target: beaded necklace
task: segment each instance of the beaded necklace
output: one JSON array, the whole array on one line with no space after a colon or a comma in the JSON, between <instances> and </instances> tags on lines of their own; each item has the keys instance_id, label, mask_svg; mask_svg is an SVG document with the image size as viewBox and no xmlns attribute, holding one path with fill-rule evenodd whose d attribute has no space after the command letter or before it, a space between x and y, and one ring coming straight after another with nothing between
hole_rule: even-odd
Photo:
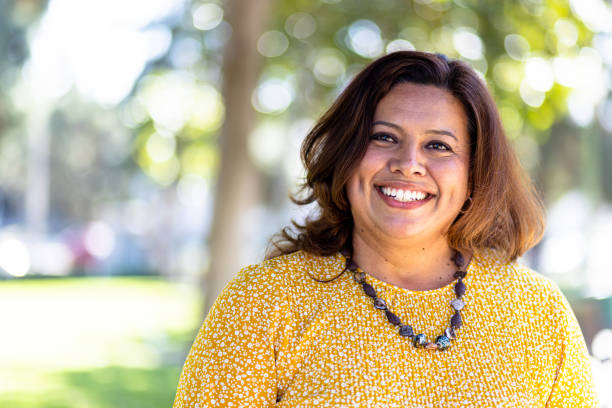
<instances>
[{"instance_id":1,"label":"beaded necklace","mask_svg":"<svg viewBox=\"0 0 612 408\"><path fill-rule=\"evenodd\" d=\"M464 264L464 258L460 252L456 251L451 259L458 269L453 276L457 281L454 286L454 290L456 298L451 301L450 304L454 312L450 320L450 325L445 329L444 334L437 336L434 342L429 342L425 334L415 334L411 325L402 323L401 319L389 309L385 301L377 295L376 290L366 281L364 272L360 270L356 263L352 260L352 256L349 250L343 250L342 253L346 259L346 265L344 270L348 270L353 273L353 278L355 282L361 285L364 292L367 296L373 299L373 304L375 308L382 311L387 319L392 325L397 326L399 335L412 339L413 345L417 348L423 348L431 350L447 350L451 345L451 341L456 338L456 332L462 325L462 318L460 312L466 304L462 299L465 293L466 287L463 281L467 273L463 268Z\"/></svg>"}]
</instances>

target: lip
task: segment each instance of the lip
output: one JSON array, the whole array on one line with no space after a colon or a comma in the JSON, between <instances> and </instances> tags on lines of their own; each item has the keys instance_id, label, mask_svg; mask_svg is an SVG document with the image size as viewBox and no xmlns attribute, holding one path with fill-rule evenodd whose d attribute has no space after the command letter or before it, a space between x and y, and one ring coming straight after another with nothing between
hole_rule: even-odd
<instances>
[{"instance_id":1,"label":"lip","mask_svg":"<svg viewBox=\"0 0 612 408\"><path fill-rule=\"evenodd\" d=\"M389 206L393 208L406 209L416 209L428 203L435 195L420 187L414 184L394 183L383 183L375 185L375 189L381 199ZM389 187L397 189L416 191L427 193L427 197L422 200L402 202L386 195L381 191L381 187Z\"/></svg>"}]
</instances>

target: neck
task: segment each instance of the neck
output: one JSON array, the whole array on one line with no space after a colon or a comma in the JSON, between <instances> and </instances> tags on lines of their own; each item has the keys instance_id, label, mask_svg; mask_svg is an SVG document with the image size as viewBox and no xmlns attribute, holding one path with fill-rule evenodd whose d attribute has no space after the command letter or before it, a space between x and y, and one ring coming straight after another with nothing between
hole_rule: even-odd
<instances>
[{"instance_id":1,"label":"neck","mask_svg":"<svg viewBox=\"0 0 612 408\"><path fill-rule=\"evenodd\" d=\"M414 290L431 290L445 286L454 280L453 274L457 269L451 259L455 251L449 247L444 237L432 241L401 245L389 245L376 240L366 240L358 234L353 234L353 259L361 269L370 275L378 279L403 288Z\"/></svg>"}]
</instances>

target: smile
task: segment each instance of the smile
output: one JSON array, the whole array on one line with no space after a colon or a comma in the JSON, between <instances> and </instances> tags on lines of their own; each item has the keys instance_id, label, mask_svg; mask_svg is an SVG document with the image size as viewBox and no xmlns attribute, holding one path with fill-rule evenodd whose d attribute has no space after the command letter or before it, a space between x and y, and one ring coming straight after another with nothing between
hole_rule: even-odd
<instances>
[{"instance_id":1,"label":"smile","mask_svg":"<svg viewBox=\"0 0 612 408\"><path fill-rule=\"evenodd\" d=\"M431 195L423 191L405 190L382 186L375 187L384 195L393 199L400 202L408 202L421 201L426 199Z\"/></svg>"}]
</instances>

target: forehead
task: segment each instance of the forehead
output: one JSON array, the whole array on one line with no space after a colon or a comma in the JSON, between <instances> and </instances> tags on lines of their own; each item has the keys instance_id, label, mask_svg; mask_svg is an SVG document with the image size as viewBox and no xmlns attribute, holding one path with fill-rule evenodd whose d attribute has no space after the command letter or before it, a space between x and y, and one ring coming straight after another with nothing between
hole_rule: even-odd
<instances>
[{"instance_id":1,"label":"forehead","mask_svg":"<svg viewBox=\"0 0 612 408\"><path fill-rule=\"evenodd\" d=\"M410 83L403 83L395 86L379 101L375 111L374 120L381 120L392 121L399 125L405 124L444 127L452 127L455 132L467 132L467 117L461 102L447 90L435 86Z\"/></svg>"}]
</instances>

